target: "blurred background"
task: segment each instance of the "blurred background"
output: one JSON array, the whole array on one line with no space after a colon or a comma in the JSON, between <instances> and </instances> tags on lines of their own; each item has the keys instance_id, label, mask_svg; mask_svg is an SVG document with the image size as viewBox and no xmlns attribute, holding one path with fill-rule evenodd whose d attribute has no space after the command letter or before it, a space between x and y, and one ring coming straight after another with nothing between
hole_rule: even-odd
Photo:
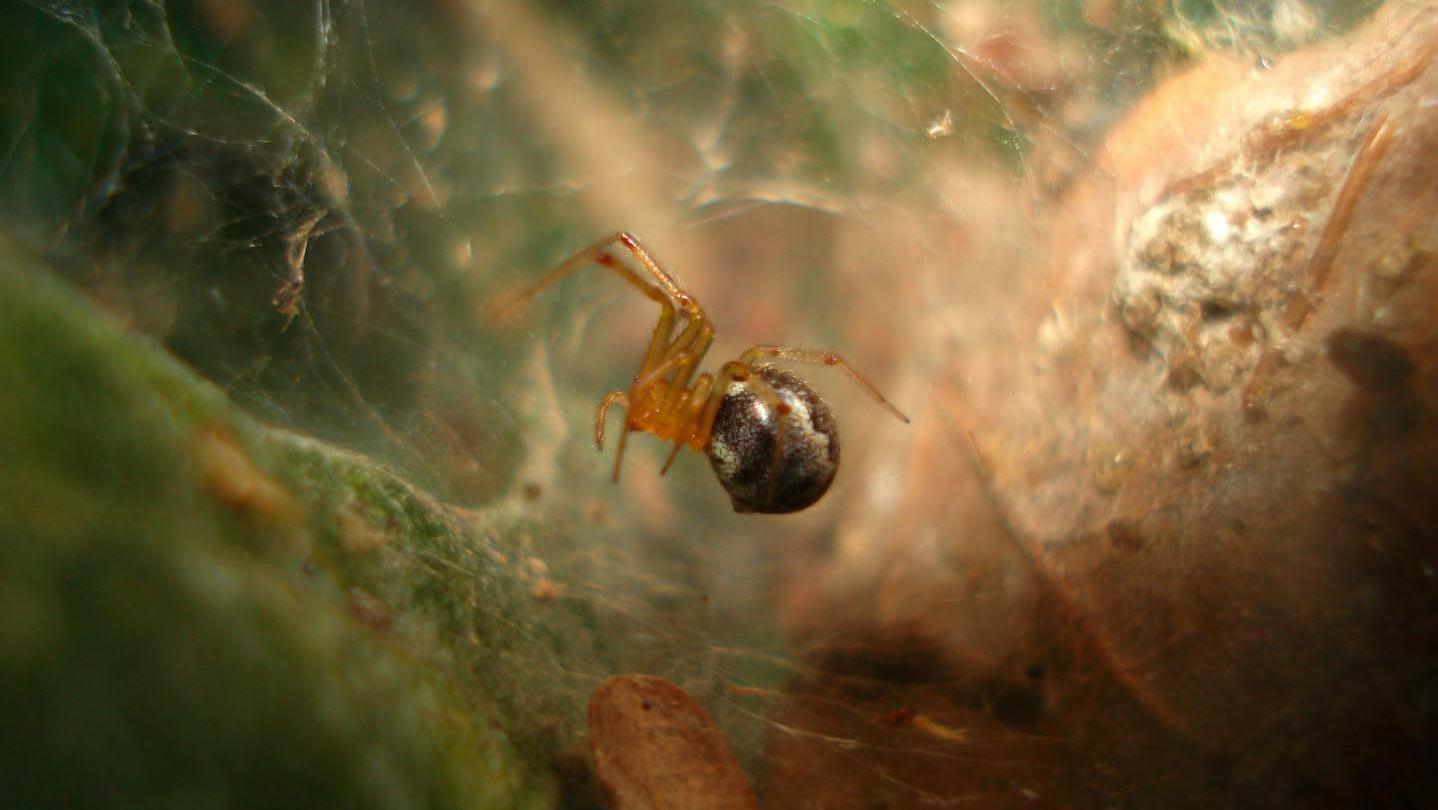
<instances>
[{"instance_id":1,"label":"blurred background","mask_svg":"<svg viewBox=\"0 0 1438 810\"><path fill-rule=\"evenodd\" d=\"M667 677L710 711L767 807L1431 807L1438 722L1438 450L1435 379L1434 14L1427 4L1370 0L950 2L511 2L507 0L74 2L0 4L0 260L0 631L5 791L21 806L629 806L592 776L584 723L589 693L607 676L635 671ZM915 421L905 426L832 369L795 367L835 407L844 461L830 494L795 516L737 515L699 452L660 472L668 447L635 434L619 482L591 441L594 407L635 374L656 315L653 304L600 267L571 276L513 314L502 305L554 264L614 229L633 230L715 321L709 370L760 341L840 352Z\"/></svg>"}]
</instances>

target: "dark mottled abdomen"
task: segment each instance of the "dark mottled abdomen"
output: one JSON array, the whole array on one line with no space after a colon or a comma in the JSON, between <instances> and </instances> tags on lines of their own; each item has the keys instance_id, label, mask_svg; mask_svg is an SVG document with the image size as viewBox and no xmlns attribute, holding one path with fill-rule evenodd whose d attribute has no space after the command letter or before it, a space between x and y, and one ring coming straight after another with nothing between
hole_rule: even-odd
<instances>
[{"instance_id":1,"label":"dark mottled abdomen","mask_svg":"<svg viewBox=\"0 0 1438 810\"><path fill-rule=\"evenodd\" d=\"M777 414L754 389L758 386L752 381L732 383L718 409L706 450L716 475L729 494L736 512L786 513L802 510L817 501L829 488L839 465L839 445L836 422L828 405L798 376L770 366L755 366L755 375L767 383L788 407L788 414ZM778 439L782 428L785 438L781 443Z\"/></svg>"}]
</instances>

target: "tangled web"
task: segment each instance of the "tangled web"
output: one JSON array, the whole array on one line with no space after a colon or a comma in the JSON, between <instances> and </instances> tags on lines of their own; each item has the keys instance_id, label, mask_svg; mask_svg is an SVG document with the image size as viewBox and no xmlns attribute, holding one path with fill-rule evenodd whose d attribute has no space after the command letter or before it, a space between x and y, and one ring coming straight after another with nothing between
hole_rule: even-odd
<instances>
[{"instance_id":1,"label":"tangled web","mask_svg":"<svg viewBox=\"0 0 1438 810\"><path fill-rule=\"evenodd\" d=\"M1018 250L1026 237L1003 212L1051 204L1090 161L1098 138L1156 77L1214 50L1259 60L1352 24L1365 9L1325 2L1151 4L1118 0L910 2L488 2L370 3L363 0L133 2L25 1L0 11L12 47L0 59L5 99L0 141L0 208L9 231L134 329L152 336L263 421L371 455L451 505L524 517L512 540L562 599L586 606L612 652L569 675L578 699L617 666L668 676L712 709L754 774L802 771L803 757L775 763L776 740L805 741L892 790L897 802L960 802L980 793L1039 790L1016 776L938 793L913 770L983 760L959 725L924 718L922 693L963 677L902 637L877 640L872 604L822 621L815 608L832 589L870 593L883 545L923 540L885 535L883 515L908 456L921 450L843 378L810 378L834 402L844 432L844 470L823 505L791 519L735 516L698 453L659 476L666 449L637 436L617 486L587 440L594 405L633 374L652 323L650 305L598 269L549 291L513 323L494 304L595 236L621 227L639 232L717 321L713 365L760 340L840 350L911 414L920 412L941 359L999 315L949 306L1005 279L954 277L945 271L975 229L997 229ZM1000 715L1012 726L1033 710L1023 686L966 683L965 717ZM989 762L1048 757L1038 730L1005 738ZM913 686L909 703L862 696L895 679Z\"/></svg>"}]
</instances>

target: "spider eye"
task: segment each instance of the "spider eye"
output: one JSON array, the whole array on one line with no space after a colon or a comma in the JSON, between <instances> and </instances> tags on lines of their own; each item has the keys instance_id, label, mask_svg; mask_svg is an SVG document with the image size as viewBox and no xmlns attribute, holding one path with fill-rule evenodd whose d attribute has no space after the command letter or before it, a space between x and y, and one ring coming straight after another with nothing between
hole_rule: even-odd
<instances>
[{"instance_id":1,"label":"spider eye","mask_svg":"<svg viewBox=\"0 0 1438 810\"><path fill-rule=\"evenodd\" d=\"M757 391L753 380L733 382L720 403L706 450L717 478L726 489L736 512L787 513L802 510L817 501L828 490L840 462L837 427L830 407L806 383L794 374L769 366L756 366L753 371L780 397L779 407L772 407Z\"/></svg>"}]
</instances>

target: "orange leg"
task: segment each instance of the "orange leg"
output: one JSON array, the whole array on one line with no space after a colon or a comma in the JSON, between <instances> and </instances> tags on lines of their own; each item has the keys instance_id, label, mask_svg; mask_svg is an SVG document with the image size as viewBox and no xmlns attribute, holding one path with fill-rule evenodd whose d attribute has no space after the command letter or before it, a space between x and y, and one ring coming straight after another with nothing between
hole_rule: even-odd
<instances>
[{"instance_id":1,"label":"orange leg","mask_svg":"<svg viewBox=\"0 0 1438 810\"><path fill-rule=\"evenodd\" d=\"M533 297L562 278L591 263L608 268L662 307L641 371L660 361L666 352L675 346L669 342L677 307L684 311L690 322L685 333L709 322L702 307L669 276L631 233L621 231L609 235L574 254L553 268L503 308L507 312L517 310L528 303ZM648 280L615 258L610 249L616 243L633 254L649 276Z\"/></svg>"},{"instance_id":2,"label":"orange leg","mask_svg":"<svg viewBox=\"0 0 1438 810\"><path fill-rule=\"evenodd\" d=\"M666 473L683 447L695 441L703 427L703 420L711 395L713 377L705 372L697 378L692 388L687 391L680 407L681 413L674 441L674 446L661 469L661 475ZM698 444L702 447L703 441Z\"/></svg>"},{"instance_id":3,"label":"orange leg","mask_svg":"<svg viewBox=\"0 0 1438 810\"><path fill-rule=\"evenodd\" d=\"M634 390L640 390L652 386L666 386L670 384L663 379L682 365L690 363L695 359L689 352L679 351L667 355L664 359L635 378L632 384Z\"/></svg>"},{"instance_id":4,"label":"orange leg","mask_svg":"<svg viewBox=\"0 0 1438 810\"><path fill-rule=\"evenodd\" d=\"M619 479L622 460L627 442L627 437L630 432L626 424L620 435L619 445L616 454L616 458L612 476L612 481L617 483Z\"/></svg>"},{"instance_id":5,"label":"orange leg","mask_svg":"<svg viewBox=\"0 0 1438 810\"><path fill-rule=\"evenodd\" d=\"M612 481L618 481L622 460L627 442L627 436L630 431L628 423L628 413L630 402L624 391L617 389L608 393L601 401L596 413L595 426L595 440L596 448L602 451L604 440L607 416L610 409L615 403L621 404L626 410L625 421L621 428L620 440L612 477Z\"/></svg>"},{"instance_id":6,"label":"orange leg","mask_svg":"<svg viewBox=\"0 0 1438 810\"><path fill-rule=\"evenodd\" d=\"M666 409L678 407L684 399L689 381L694 372L713 340L713 328L707 323L692 324L675 341L670 348L667 360L672 361L674 368L673 377L668 380L668 389L664 397Z\"/></svg>"},{"instance_id":7,"label":"orange leg","mask_svg":"<svg viewBox=\"0 0 1438 810\"><path fill-rule=\"evenodd\" d=\"M596 417L595 438L597 446L602 447L608 410L616 402L623 402L627 413L632 401L651 402L644 392L649 386L664 385L661 406L664 413L681 413L676 450L686 442L685 427L696 420L704 408L697 403L707 402L709 378L703 374L704 390L697 399L687 383L713 341L714 330L703 309L691 295L682 289L631 233L620 231L609 235L574 254L549 271L511 303L509 308L519 308L541 291L571 273L591 263L608 268L660 306L661 310L644 357L627 395L622 391L612 391L601 401ZM613 478L617 481L631 423L626 412ZM616 258L613 248L616 244L629 251L648 277ZM673 334L676 317L681 309L688 321L677 337ZM674 458L672 453L665 470Z\"/></svg>"},{"instance_id":8,"label":"orange leg","mask_svg":"<svg viewBox=\"0 0 1438 810\"><path fill-rule=\"evenodd\" d=\"M841 370L857 383L861 388L895 416L905 423L910 423L909 418L888 401L869 381L840 356L831 352L809 350L762 344L750 348L741 355L740 362L751 365L762 357L770 357L835 367Z\"/></svg>"},{"instance_id":9,"label":"orange leg","mask_svg":"<svg viewBox=\"0 0 1438 810\"><path fill-rule=\"evenodd\" d=\"M606 266L617 266L605 250L609 245L617 242L631 252L654 280L654 284L665 293L687 315L688 323L682 333L672 342L668 342L668 330L663 334L668 347L659 350L659 331L657 328L646 358L646 363L641 373L659 363L665 356L687 351L693 354L694 360L690 363L678 363L675 376L671 383L671 392L683 389L693 368L705 354L713 336L713 329L704 310L690 294L683 290L631 233L621 230L600 241L589 250L594 252L597 261Z\"/></svg>"},{"instance_id":10,"label":"orange leg","mask_svg":"<svg viewBox=\"0 0 1438 810\"><path fill-rule=\"evenodd\" d=\"M676 440L671 451L667 457L661 469L661 475L665 475L670 467L685 444L684 438L681 438Z\"/></svg>"},{"instance_id":11,"label":"orange leg","mask_svg":"<svg viewBox=\"0 0 1438 810\"><path fill-rule=\"evenodd\" d=\"M650 342L646 350L645 356L640 368L641 376L648 369L659 363L668 350L673 329L673 324L676 313L672 304L666 300L661 302L661 312L652 334Z\"/></svg>"},{"instance_id":12,"label":"orange leg","mask_svg":"<svg viewBox=\"0 0 1438 810\"><path fill-rule=\"evenodd\" d=\"M694 320L708 321L701 306L666 273L631 233L620 231L609 235L574 254L553 268L520 295L512 304L516 307L525 303L541 291L565 276L591 262L609 268L656 302L667 301L683 310ZM609 248L617 243L634 255L653 280L647 281L627 266L615 260L609 253Z\"/></svg>"},{"instance_id":13,"label":"orange leg","mask_svg":"<svg viewBox=\"0 0 1438 810\"><path fill-rule=\"evenodd\" d=\"M610 408L617 402L626 409L626 428L627 432L627 412L629 408L629 400L624 391L617 389L610 392L602 399L597 411L595 421L595 443L598 450L603 451L607 415Z\"/></svg>"}]
</instances>

